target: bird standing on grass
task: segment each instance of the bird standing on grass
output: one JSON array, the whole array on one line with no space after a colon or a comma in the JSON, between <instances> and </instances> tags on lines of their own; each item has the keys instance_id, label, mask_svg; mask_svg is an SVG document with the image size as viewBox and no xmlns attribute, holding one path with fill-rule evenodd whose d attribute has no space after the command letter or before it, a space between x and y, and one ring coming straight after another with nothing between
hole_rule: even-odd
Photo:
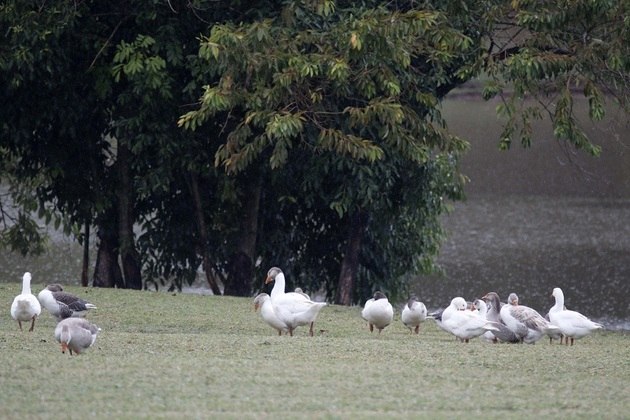
<instances>
[{"instance_id":1,"label":"bird standing on grass","mask_svg":"<svg viewBox=\"0 0 630 420\"><path fill-rule=\"evenodd\" d=\"M467 304L463 298L454 298L451 303L451 307L454 309L445 319L443 314L442 321L444 328L463 342L469 342L470 339L483 335L487 331L498 331L498 328L494 325L495 323L486 319L485 316L481 316L477 311L473 311L467 310Z\"/></svg>"},{"instance_id":2,"label":"bird standing on grass","mask_svg":"<svg viewBox=\"0 0 630 420\"><path fill-rule=\"evenodd\" d=\"M88 311L98 307L70 293L63 291L63 287L58 284L49 284L38 294L38 298L42 305L59 321L66 318L73 317L85 317Z\"/></svg>"},{"instance_id":3,"label":"bird standing on grass","mask_svg":"<svg viewBox=\"0 0 630 420\"><path fill-rule=\"evenodd\" d=\"M56 340L61 344L62 353L68 350L71 356L73 353L80 354L93 345L101 329L96 326L85 319L71 317L63 320L58 323L55 329L54 335Z\"/></svg>"},{"instance_id":4,"label":"bird standing on grass","mask_svg":"<svg viewBox=\"0 0 630 420\"><path fill-rule=\"evenodd\" d=\"M401 313L401 320L406 327L409 328L410 332L414 332L418 335L420 328L420 324L425 321L427 314L427 310L425 304L422 302L418 302L416 296L412 295L408 300L403 309Z\"/></svg>"},{"instance_id":5,"label":"bird standing on grass","mask_svg":"<svg viewBox=\"0 0 630 420\"><path fill-rule=\"evenodd\" d=\"M260 310L261 315L264 321L270 326L278 331L278 335L282 335L282 332L288 332L288 326L281 320L277 316L274 310L272 305L270 296L266 293L259 293L254 299L254 307L255 311Z\"/></svg>"},{"instance_id":6,"label":"bird standing on grass","mask_svg":"<svg viewBox=\"0 0 630 420\"><path fill-rule=\"evenodd\" d=\"M592 321L580 313L575 311L564 309L564 294L560 288L554 288L552 294L555 299L555 305L549 310L549 318L552 324L557 326L565 337L565 344L569 344L569 337L571 341L572 346L575 339L581 338L598 329L604 328L601 324Z\"/></svg>"},{"instance_id":7,"label":"bird standing on grass","mask_svg":"<svg viewBox=\"0 0 630 420\"><path fill-rule=\"evenodd\" d=\"M281 269L277 267L273 267L268 271L265 284L274 283L270 296L273 309L278 319L285 324L291 337L295 328L304 325L310 325L309 335L314 336L313 332L314 322L322 308L327 304L324 302L314 302L302 293L291 292L285 293L285 278Z\"/></svg>"},{"instance_id":8,"label":"bird standing on grass","mask_svg":"<svg viewBox=\"0 0 630 420\"><path fill-rule=\"evenodd\" d=\"M523 305L519 305L518 297L515 293L511 293L508 298L508 304L503 306L500 311L501 319L510 330L518 337L521 342L532 344L541 339L544 334L554 334L560 329L556 326L551 324L535 310L529 307Z\"/></svg>"},{"instance_id":9,"label":"bird standing on grass","mask_svg":"<svg viewBox=\"0 0 630 420\"><path fill-rule=\"evenodd\" d=\"M392 322L394 313L392 305L389 302L385 294L380 291L376 291L371 299L367 300L361 313L362 318L368 322L370 332L373 332L374 326L378 329L380 334L382 330Z\"/></svg>"},{"instance_id":10,"label":"bird standing on grass","mask_svg":"<svg viewBox=\"0 0 630 420\"><path fill-rule=\"evenodd\" d=\"M26 322L31 321L31 326L29 331L33 331L36 318L41 314L41 306L39 301L31 292L31 279L32 277L30 272L25 272L23 276L22 290L21 294L17 295L14 299L12 303L10 312L13 319L17 321L20 329L22 332L22 322Z\"/></svg>"}]
</instances>

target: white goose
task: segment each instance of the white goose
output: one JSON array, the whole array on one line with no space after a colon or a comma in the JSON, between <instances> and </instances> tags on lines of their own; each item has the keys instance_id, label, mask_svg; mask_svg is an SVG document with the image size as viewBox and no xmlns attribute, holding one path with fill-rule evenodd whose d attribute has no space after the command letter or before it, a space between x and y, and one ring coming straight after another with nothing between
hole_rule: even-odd
<instances>
[{"instance_id":1,"label":"white goose","mask_svg":"<svg viewBox=\"0 0 630 420\"><path fill-rule=\"evenodd\" d=\"M324 302L314 302L302 294L294 292L285 293L285 280L284 275L281 269L277 267L272 267L268 272L265 284L275 282L270 296L272 305L277 318L286 324L289 333L292 337L294 329L300 326L310 324L309 335L313 337L313 328L314 322L320 311L327 304Z\"/></svg>"},{"instance_id":2,"label":"white goose","mask_svg":"<svg viewBox=\"0 0 630 420\"><path fill-rule=\"evenodd\" d=\"M406 327L412 332L419 334L420 324L425 321L427 314L427 310L425 304L422 302L418 302L416 296L412 295L408 300L405 306L402 311L401 316L401 320Z\"/></svg>"},{"instance_id":3,"label":"white goose","mask_svg":"<svg viewBox=\"0 0 630 420\"><path fill-rule=\"evenodd\" d=\"M362 318L368 322L370 332L373 332L375 326L378 329L380 334L382 330L392 322L394 313L392 305L389 302L385 294L380 291L376 291L373 296L373 298L367 300L361 313Z\"/></svg>"},{"instance_id":4,"label":"white goose","mask_svg":"<svg viewBox=\"0 0 630 420\"><path fill-rule=\"evenodd\" d=\"M13 319L17 321L20 329L22 332L22 322L32 321L29 331L33 331L36 318L41 314L41 306L39 301L31 292L31 272L25 272L23 276L22 290L21 294L17 295L14 299L12 303L10 312Z\"/></svg>"},{"instance_id":5,"label":"white goose","mask_svg":"<svg viewBox=\"0 0 630 420\"><path fill-rule=\"evenodd\" d=\"M278 335L282 335L282 332L288 333L289 329L285 322L279 319L274 311L270 296L266 293L260 293L255 297L254 302L255 312L259 309L262 317L265 322L273 328L278 331Z\"/></svg>"},{"instance_id":6,"label":"white goose","mask_svg":"<svg viewBox=\"0 0 630 420\"><path fill-rule=\"evenodd\" d=\"M554 334L558 331L558 327L551 324L535 310L529 307L523 305L519 305L518 301L518 297L515 293L511 293L508 298L508 304L503 306L500 311L501 319L510 330L518 337L521 342L532 344L539 340L546 334Z\"/></svg>"},{"instance_id":7,"label":"white goose","mask_svg":"<svg viewBox=\"0 0 630 420\"><path fill-rule=\"evenodd\" d=\"M552 294L555 299L555 305L549 310L549 316L551 323L557 326L565 337L565 345L570 337L572 346L575 339L581 338L589 334L598 329L604 328L601 324L592 321L580 313L575 311L564 309L564 294L560 288L554 288Z\"/></svg>"},{"instance_id":8,"label":"white goose","mask_svg":"<svg viewBox=\"0 0 630 420\"><path fill-rule=\"evenodd\" d=\"M59 322L56 327L54 334L55 338L61 345L62 354L68 349L71 356L74 352L78 355L93 345L101 329L95 325L84 319L80 318L74 318L70 317Z\"/></svg>"},{"instance_id":9,"label":"white goose","mask_svg":"<svg viewBox=\"0 0 630 420\"><path fill-rule=\"evenodd\" d=\"M62 285L56 284L48 284L38 295L38 299L43 306L59 321L69 317L84 317L89 310L98 308L96 306L74 295L63 291Z\"/></svg>"},{"instance_id":10,"label":"white goose","mask_svg":"<svg viewBox=\"0 0 630 420\"><path fill-rule=\"evenodd\" d=\"M498 331L497 327L493 325L494 323L482 317L475 311L466 310L467 304L463 298L454 298L451 302L450 308L452 308L445 320L442 315L442 322L444 327L452 334L464 342L469 342L470 339L477 337L488 331Z\"/></svg>"}]
</instances>

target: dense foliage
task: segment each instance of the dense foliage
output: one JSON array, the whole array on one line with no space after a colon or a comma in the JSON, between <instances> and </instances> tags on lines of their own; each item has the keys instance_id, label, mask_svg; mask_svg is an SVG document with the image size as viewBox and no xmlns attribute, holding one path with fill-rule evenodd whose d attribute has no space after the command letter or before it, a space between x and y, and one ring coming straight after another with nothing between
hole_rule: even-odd
<instances>
[{"instance_id":1,"label":"dense foliage","mask_svg":"<svg viewBox=\"0 0 630 420\"><path fill-rule=\"evenodd\" d=\"M456 163L468 144L450 134L440 114L439 101L452 89L482 74L487 81L483 96L504 98L498 111L507 120L499 145L508 149L514 140L529 146L533 120L551 118L556 137L596 156L600 149L585 136L572 110L576 95L588 98L591 119L602 119L609 99L628 111L629 25L627 2L608 0L560 2L518 1L361 1L173 1L113 2L7 1L0 5L0 22L5 29L0 40L0 83L4 105L0 123L1 175L16 208L2 199L3 242L24 253L43 251L41 231L32 216L55 222L85 241L90 226L97 227L99 253L94 273L94 285L138 288L147 283L181 285L194 279L201 264L215 293L223 282L227 294L247 295L259 287L261 277L271 265L282 266L292 279L313 289L321 287L339 302L351 304L381 287L391 294L405 293L406 275L431 270L442 236L438 220L448 200L462 198L463 184Z\"/></svg>"}]
</instances>

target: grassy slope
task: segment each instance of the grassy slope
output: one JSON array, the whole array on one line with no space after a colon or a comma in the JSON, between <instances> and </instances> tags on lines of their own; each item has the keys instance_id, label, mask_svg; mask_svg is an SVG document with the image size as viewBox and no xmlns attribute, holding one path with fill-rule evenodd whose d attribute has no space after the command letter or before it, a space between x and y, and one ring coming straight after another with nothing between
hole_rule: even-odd
<instances>
[{"instance_id":1,"label":"grassy slope","mask_svg":"<svg viewBox=\"0 0 630 420\"><path fill-rule=\"evenodd\" d=\"M477 417L486 418L540 416L563 418L621 418L628 415L630 373L630 334L602 332L583 339L572 347L549 345L545 340L536 345L490 345L477 341L466 344L457 342L428 320L419 336L410 336L398 319L379 336L370 335L356 308L328 306L321 313L316 327L326 330L315 338L305 337L306 329L300 328L296 337L277 336L253 311L251 299L98 289L67 288L99 306L88 318L103 328L94 347L77 358L62 354L53 336L54 322L49 313L43 313L33 333L20 332L8 313L12 299L19 292L20 284L0 284L0 305L4 314L0 319L0 418L66 417L77 418L89 416L127 418L203 417L218 416L234 418L287 417L367 417L403 415L434 418ZM36 293L43 286L35 284Z\"/></svg>"}]
</instances>

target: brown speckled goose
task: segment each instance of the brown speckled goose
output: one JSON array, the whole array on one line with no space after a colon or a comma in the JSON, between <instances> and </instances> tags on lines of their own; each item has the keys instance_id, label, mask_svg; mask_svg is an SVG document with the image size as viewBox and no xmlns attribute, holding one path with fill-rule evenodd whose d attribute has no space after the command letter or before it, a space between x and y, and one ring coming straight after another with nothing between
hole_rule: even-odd
<instances>
[{"instance_id":1,"label":"brown speckled goose","mask_svg":"<svg viewBox=\"0 0 630 420\"><path fill-rule=\"evenodd\" d=\"M510 330L515 333L518 338L524 343L533 344L540 339L546 334L554 334L559 330L557 326L551 324L535 310L529 307L523 305L519 305L518 297L515 293L511 293L508 298L508 304L503 306L500 311L501 319Z\"/></svg>"}]
</instances>

